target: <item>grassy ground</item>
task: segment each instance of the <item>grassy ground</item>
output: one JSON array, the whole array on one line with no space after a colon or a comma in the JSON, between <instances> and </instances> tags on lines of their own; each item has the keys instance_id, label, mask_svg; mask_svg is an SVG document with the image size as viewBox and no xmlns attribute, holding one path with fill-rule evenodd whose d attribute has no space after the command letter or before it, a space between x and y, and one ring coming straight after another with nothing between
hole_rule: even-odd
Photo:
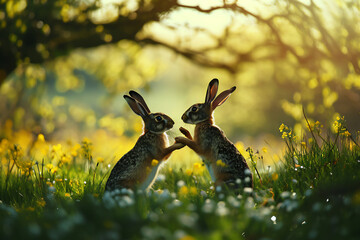
<instances>
[{"instance_id":1,"label":"grassy ground","mask_svg":"<svg viewBox=\"0 0 360 240\"><path fill-rule=\"evenodd\" d=\"M262 157L258 152L248 149L248 162L252 168L255 184L254 189L245 189L239 194L220 189L213 189L208 174L200 163L195 163L190 170L163 168L152 190L147 193L126 191L112 193L104 192L104 186L110 168L103 163L103 159L93 160L91 143L85 139L75 152L59 153L59 146L54 145L51 151L42 151L44 140L41 135L28 151L21 150L21 146L13 145L4 138L1 142L0 149L1 163L0 186L0 239L177 239L349 239L358 239L360 232L358 225L360 217L360 149L356 142L356 138L351 136L344 126L343 118L337 121L337 134L324 137L320 132L320 124L309 124L309 139L297 139L289 128L283 125L279 128L288 147L280 165L257 173L257 163ZM51 164L48 159L56 159L57 164Z\"/></svg>"}]
</instances>

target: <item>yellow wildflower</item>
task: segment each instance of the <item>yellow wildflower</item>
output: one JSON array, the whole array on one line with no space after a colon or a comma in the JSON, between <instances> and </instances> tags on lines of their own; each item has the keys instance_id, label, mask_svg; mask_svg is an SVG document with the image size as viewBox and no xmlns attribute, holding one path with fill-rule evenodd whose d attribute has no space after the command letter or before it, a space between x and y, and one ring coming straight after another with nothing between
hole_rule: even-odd
<instances>
[{"instance_id":1,"label":"yellow wildflower","mask_svg":"<svg viewBox=\"0 0 360 240\"><path fill-rule=\"evenodd\" d=\"M216 161L216 165L219 166L224 167L228 166L220 159Z\"/></svg>"},{"instance_id":2,"label":"yellow wildflower","mask_svg":"<svg viewBox=\"0 0 360 240\"><path fill-rule=\"evenodd\" d=\"M200 163L194 163L193 168L193 170L194 174L199 175L201 175L202 174L204 170L204 166Z\"/></svg>"},{"instance_id":3,"label":"yellow wildflower","mask_svg":"<svg viewBox=\"0 0 360 240\"><path fill-rule=\"evenodd\" d=\"M45 142L45 139L43 134L39 134L37 138L37 141L40 142Z\"/></svg>"},{"instance_id":4,"label":"yellow wildflower","mask_svg":"<svg viewBox=\"0 0 360 240\"><path fill-rule=\"evenodd\" d=\"M346 137L350 137L351 135L351 133L347 130L342 134Z\"/></svg>"},{"instance_id":5,"label":"yellow wildflower","mask_svg":"<svg viewBox=\"0 0 360 240\"><path fill-rule=\"evenodd\" d=\"M151 163L152 166L157 166L159 162L158 160L154 159L153 159Z\"/></svg>"},{"instance_id":6,"label":"yellow wildflower","mask_svg":"<svg viewBox=\"0 0 360 240\"><path fill-rule=\"evenodd\" d=\"M47 204L46 203L42 197L41 199L37 201L37 205L41 207L43 207Z\"/></svg>"},{"instance_id":7,"label":"yellow wildflower","mask_svg":"<svg viewBox=\"0 0 360 240\"><path fill-rule=\"evenodd\" d=\"M279 131L282 132L284 131L285 127L284 123L283 125L282 123L279 128Z\"/></svg>"},{"instance_id":8,"label":"yellow wildflower","mask_svg":"<svg viewBox=\"0 0 360 240\"><path fill-rule=\"evenodd\" d=\"M63 154L60 160L62 164L63 162L63 164L70 163L71 162L71 158L65 154Z\"/></svg>"},{"instance_id":9,"label":"yellow wildflower","mask_svg":"<svg viewBox=\"0 0 360 240\"><path fill-rule=\"evenodd\" d=\"M88 138L84 137L82 141L83 144L91 144L91 142Z\"/></svg>"},{"instance_id":10,"label":"yellow wildflower","mask_svg":"<svg viewBox=\"0 0 360 240\"><path fill-rule=\"evenodd\" d=\"M192 169L186 169L185 171L186 175L191 176L193 172Z\"/></svg>"},{"instance_id":11,"label":"yellow wildflower","mask_svg":"<svg viewBox=\"0 0 360 240\"><path fill-rule=\"evenodd\" d=\"M48 163L50 164L46 164L46 167L50 170L55 167L52 165L54 164Z\"/></svg>"},{"instance_id":12,"label":"yellow wildflower","mask_svg":"<svg viewBox=\"0 0 360 240\"><path fill-rule=\"evenodd\" d=\"M187 235L184 236L179 239L180 240L196 240L194 237Z\"/></svg>"},{"instance_id":13,"label":"yellow wildflower","mask_svg":"<svg viewBox=\"0 0 360 240\"><path fill-rule=\"evenodd\" d=\"M70 193L65 193L65 197L70 197Z\"/></svg>"},{"instance_id":14,"label":"yellow wildflower","mask_svg":"<svg viewBox=\"0 0 360 240\"><path fill-rule=\"evenodd\" d=\"M58 171L58 167L57 166L53 167L50 171L52 173L56 173Z\"/></svg>"},{"instance_id":15,"label":"yellow wildflower","mask_svg":"<svg viewBox=\"0 0 360 240\"><path fill-rule=\"evenodd\" d=\"M71 155L74 157L76 157L78 155L78 151L81 147L81 145L80 144L76 144L72 147L71 151Z\"/></svg>"},{"instance_id":16,"label":"yellow wildflower","mask_svg":"<svg viewBox=\"0 0 360 240\"><path fill-rule=\"evenodd\" d=\"M56 153L60 152L62 148L62 145L60 144L56 144L58 145L54 145L52 148L52 151Z\"/></svg>"},{"instance_id":17,"label":"yellow wildflower","mask_svg":"<svg viewBox=\"0 0 360 240\"><path fill-rule=\"evenodd\" d=\"M272 180L275 181L278 179L279 175L278 174L274 172L272 175Z\"/></svg>"},{"instance_id":18,"label":"yellow wildflower","mask_svg":"<svg viewBox=\"0 0 360 240\"><path fill-rule=\"evenodd\" d=\"M266 147L263 147L262 150L264 153L267 153L268 151Z\"/></svg>"},{"instance_id":19,"label":"yellow wildflower","mask_svg":"<svg viewBox=\"0 0 360 240\"><path fill-rule=\"evenodd\" d=\"M182 186L179 190L179 192L178 192L180 196L184 196L188 194L189 192L189 190L187 186Z\"/></svg>"},{"instance_id":20,"label":"yellow wildflower","mask_svg":"<svg viewBox=\"0 0 360 240\"><path fill-rule=\"evenodd\" d=\"M197 195L197 188L193 186L194 187L190 187L190 192L189 190L190 194L195 195Z\"/></svg>"},{"instance_id":21,"label":"yellow wildflower","mask_svg":"<svg viewBox=\"0 0 360 240\"><path fill-rule=\"evenodd\" d=\"M97 157L97 162L100 163L104 162L104 158L102 157Z\"/></svg>"}]
</instances>

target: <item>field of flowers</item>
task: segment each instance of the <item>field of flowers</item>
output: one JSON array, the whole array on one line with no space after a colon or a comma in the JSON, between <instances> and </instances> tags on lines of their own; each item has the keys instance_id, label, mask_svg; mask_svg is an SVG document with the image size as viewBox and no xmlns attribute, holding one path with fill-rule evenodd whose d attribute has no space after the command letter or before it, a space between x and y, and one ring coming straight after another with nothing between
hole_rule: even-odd
<instances>
[{"instance_id":1,"label":"field of flowers","mask_svg":"<svg viewBox=\"0 0 360 240\"><path fill-rule=\"evenodd\" d=\"M254 189L246 188L239 193L213 187L208 172L195 154L188 151L180 152L169 159L174 164L167 164L162 168L152 189L148 192L122 190L111 192L104 192L104 187L110 171L118 157L130 149L136 140L125 137L112 139L103 132L98 132L95 138L85 138L79 143L69 141L62 143L48 142L42 134L34 136L24 131L12 132L10 121L0 142L0 239L183 239L328 239L358 239L360 232L358 225L360 218L360 157L359 136L352 135L347 131L344 118L338 118L334 125L335 133L323 135L320 122L308 123L309 137L300 138L294 135L292 130L283 123L279 128L287 147L286 152L279 162L269 167L259 167L266 149L258 150L250 148L244 149L241 143L235 144L246 157L254 177ZM187 163L180 166L175 163L179 161ZM98 147L106 145L105 149Z\"/></svg>"}]
</instances>

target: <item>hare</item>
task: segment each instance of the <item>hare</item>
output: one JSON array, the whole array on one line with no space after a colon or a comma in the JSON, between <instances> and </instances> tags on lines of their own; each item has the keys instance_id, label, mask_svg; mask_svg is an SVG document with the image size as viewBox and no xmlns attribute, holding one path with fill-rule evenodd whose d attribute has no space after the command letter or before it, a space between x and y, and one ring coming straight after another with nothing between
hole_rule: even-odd
<instances>
[{"instance_id":1,"label":"hare","mask_svg":"<svg viewBox=\"0 0 360 240\"><path fill-rule=\"evenodd\" d=\"M179 129L186 137L176 137L175 140L178 143L182 143L186 145L196 152L202 159L208 169L215 186L221 186L225 185L229 187L237 189L241 187L252 187L252 176L245 159L231 141L227 138L222 130L214 124L213 111L219 106L225 102L230 95L234 92L236 88L235 86L222 92L216 97L219 83L218 79L214 79L209 83L206 95L205 102L192 105L182 116L182 120L186 123L195 124L194 139L191 135L189 131L182 127Z\"/></svg>"},{"instance_id":2,"label":"hare","mask_svg":"<svg viewBox=\"0 0 360 240\"><path fill-rule=\"evenodd\" d=\"M143 129L144 131L137 141L134 147L121 158L116 164L112 170L106 184L105 190L110 191L117 189L126 188L134 189L135 188L146 190L151 187L158 172L160 164L165 160L170 157L171 153L175 150L183 148L186 145L179 143L175 143L169 147L169 142L165 132L173 127L174 121L168 116L162 113L151 113L147 105L141 95L134 91L129 91L130 96L124 94L124 97L132 110L143 119Z\"/></svg>"}]
</instances>

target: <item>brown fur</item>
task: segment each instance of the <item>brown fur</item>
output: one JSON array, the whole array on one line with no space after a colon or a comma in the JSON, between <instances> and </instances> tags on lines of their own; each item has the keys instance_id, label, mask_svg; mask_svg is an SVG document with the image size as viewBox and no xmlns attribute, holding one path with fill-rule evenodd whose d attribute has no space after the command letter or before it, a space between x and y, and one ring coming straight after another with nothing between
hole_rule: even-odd
<instances>
[{"instance_id":1,"label":"brown fur","mask_svg":"<svg viewBox=\"0 0 360 240\"><path fill-rule=\"evenodd\" d=\"M216 79L210 82L207 92L205 103L201 104L195 104L188 109L182 116L183 121L187 123L196 124L193 138L190 133L184 128L179 130L187 137L179 137L175 138L176 142L182 143L186 145L196 152L201 157L208 168L216 185L234 185L238 187L238 183L237 179L241 180L243 186L252 187L252 176L248 166L244 158L232 142L226 137L224 132L218 127L214 123L212 114L214 109L225 101L235 89L234 87L221 93L216 99L215 97L217 92L218 80Z\"/></svg>"},{"instance_id":2,"label":"brown fur","mask_svg":"<svg viewBox=\"0 0 360 240\"><path fill-rule=\"evenodd\" d=\"M168 140L165 131L171 129L174 123L172 119L163 113L151 113L142 97L137 93L131 90L130 94L132 97L125 95L125 98L132 110L143 118L144 126L144 133L139 138L133 148L118 161L112 170L106 184L106 190L112 191L111 190L123 188L130 188L132 189L138 186L142 187L146 189L150 188L156 177L159 165L170 156L173 151L184 147L184 145L180 143L174 143L173 145L169 146ZM152 166L152 162L155 158L158 162L157 166Z\"/></svg>"}]
</instances>

